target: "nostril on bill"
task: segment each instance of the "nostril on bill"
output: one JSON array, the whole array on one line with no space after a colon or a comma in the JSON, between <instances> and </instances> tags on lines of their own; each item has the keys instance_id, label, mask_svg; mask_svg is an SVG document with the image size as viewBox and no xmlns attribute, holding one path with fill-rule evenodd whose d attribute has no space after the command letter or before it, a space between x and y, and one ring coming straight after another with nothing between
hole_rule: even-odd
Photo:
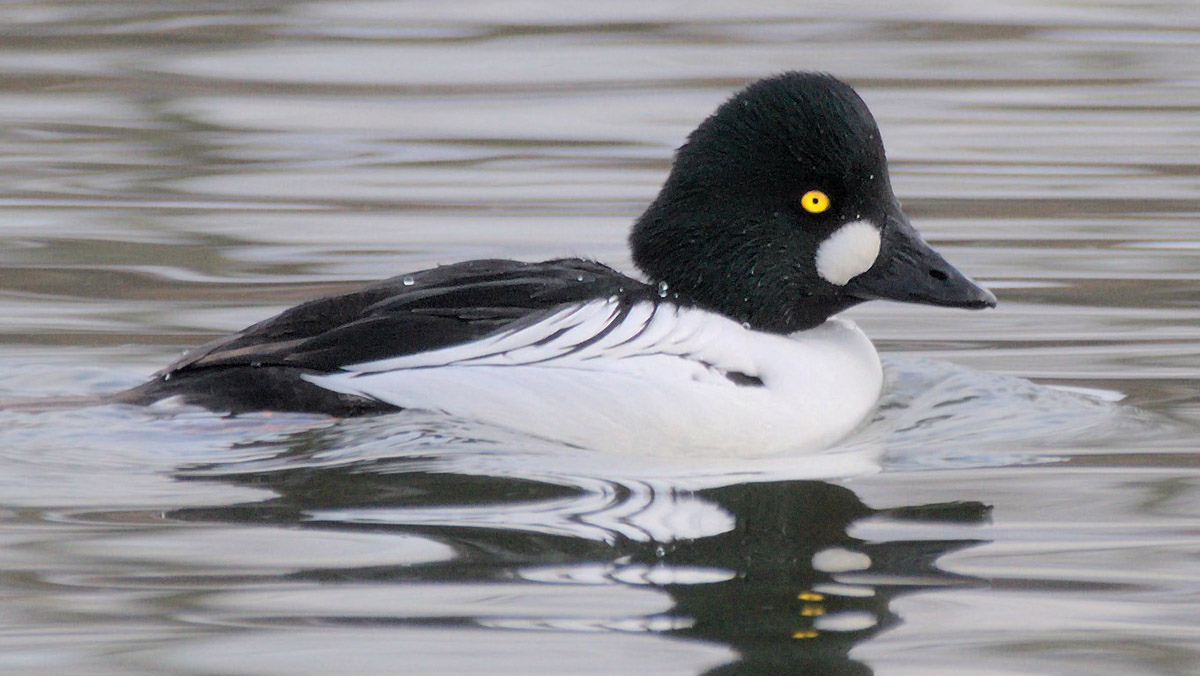
<instances>
[{"instance_id":1,"label":"nostril on bill","mask_svg":"<svg viewBox=\"0 0 1200 676\"><path fill-rule=\"evenodd\" d=\"M933 269L929 271L929 275L933 278L939 281L946 281L948 277L947 273L939 269Z\"/></svg>"}]
</instances>

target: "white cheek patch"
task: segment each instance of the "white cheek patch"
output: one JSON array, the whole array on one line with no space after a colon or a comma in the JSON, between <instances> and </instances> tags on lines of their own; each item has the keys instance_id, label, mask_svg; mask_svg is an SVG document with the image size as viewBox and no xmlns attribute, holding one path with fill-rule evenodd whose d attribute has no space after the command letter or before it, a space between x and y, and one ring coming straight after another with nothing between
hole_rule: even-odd
<instances>
[{"instance_id":1,"label":"white cheek patch","mask_svg":"<svg viewBox=\"0 0 1200 676\"><path fill-rule=\"evenodd\" d=\"M817 249L815 261L817 271L822 278L831 283L840 286L844 285L853 278L871 268L879 254L881 243L880 230L873 224L867 221L855 221L842 226L823 241Z\"/></svg>"}]
</instances>

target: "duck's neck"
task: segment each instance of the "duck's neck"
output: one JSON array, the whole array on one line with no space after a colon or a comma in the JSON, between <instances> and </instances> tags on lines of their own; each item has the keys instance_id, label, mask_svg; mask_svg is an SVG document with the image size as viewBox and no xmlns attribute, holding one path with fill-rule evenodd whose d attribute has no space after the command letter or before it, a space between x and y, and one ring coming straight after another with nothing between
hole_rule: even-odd
<instances>
[{"instance_id":1,"label":"duck's neck","mask_svg":"<svg viewBox=\"0 0 1200 676\"><path fill-rule=\"evenodd\" d=\"M635 265L655 284L665 282L669 293L762 331L785 334L820 326L829 317L855 304L858 300L821 292L809 281L816 273L805 269L802 251L806 250L802 241L790 247L780 242L772 229L779 224L755 222L739 223L724 219L710 209L686 209L675 199L667 200L661 195L633 225L629 240Z\"/></svg>"}]
</instances>

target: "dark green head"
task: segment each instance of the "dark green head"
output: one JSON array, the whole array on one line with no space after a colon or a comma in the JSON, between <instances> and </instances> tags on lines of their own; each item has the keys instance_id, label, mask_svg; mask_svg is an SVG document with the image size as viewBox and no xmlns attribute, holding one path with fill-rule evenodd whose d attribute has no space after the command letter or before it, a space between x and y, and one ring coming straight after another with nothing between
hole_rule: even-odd
<instances>
[{"instance_id":1,"label":"dark green head","mask_svg":"<svg viewBox=\"0 0 1200 676\"><path fill-rule=\"evenodd\" d=\"M656 199L636 222L630 238L635 263L655 282L665 282L682 297L762 330L785 333L817 326L830 316L862 301L877 298L967 308L994 307L996 298L956 270L922 240L903 213L890 185L885 154L877 125L862 99L847 84L825 74L790 72L755 82L723 104L691 134L676 154L671 173Z\"/></svg>"}]
</instances>

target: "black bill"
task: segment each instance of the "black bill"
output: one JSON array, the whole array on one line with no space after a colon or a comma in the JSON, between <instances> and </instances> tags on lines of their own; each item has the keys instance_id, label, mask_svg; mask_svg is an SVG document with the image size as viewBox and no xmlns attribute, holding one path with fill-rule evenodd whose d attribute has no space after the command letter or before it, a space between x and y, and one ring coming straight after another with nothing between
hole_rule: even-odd
<instances>
[{"instance_id":1,"label":"black bill","mask_svg":"<svg viewBox=\"0 0 1200 676\"><path fill-rule=\"evenodd\" d=\"M927 244L902 213L889 217L887 225L883 232L879 256L872 268L848 281L844 288L847 293L864 300L879 299L971 309L995 308L997 302L994 295L958 270Z\"/></svg>"}]
</instances>

